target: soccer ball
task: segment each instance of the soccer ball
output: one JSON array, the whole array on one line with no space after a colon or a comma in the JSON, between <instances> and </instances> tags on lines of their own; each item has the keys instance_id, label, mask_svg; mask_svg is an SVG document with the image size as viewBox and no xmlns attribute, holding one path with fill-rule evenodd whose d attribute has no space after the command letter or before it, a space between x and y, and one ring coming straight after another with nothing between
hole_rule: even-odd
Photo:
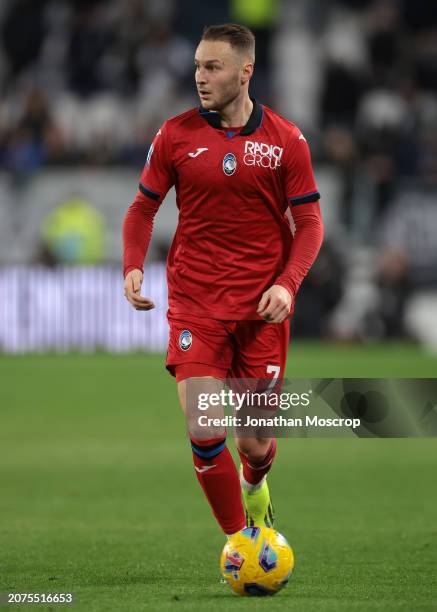
<instances>
[{"instance_id":1,"label":"soccer ball","mask_svg":"<svg viewBox=\"0 0 437 612\"><path fill-rule=\"evenodd\" d=\"M220 564L222 575L235 593L244 596L256 596L273 595L286 585L294 568L294 554L286 539L279 533L273 529L265 527L247 527L230 537L225 545L221 555Z\"/></svg>"}]
</instances>

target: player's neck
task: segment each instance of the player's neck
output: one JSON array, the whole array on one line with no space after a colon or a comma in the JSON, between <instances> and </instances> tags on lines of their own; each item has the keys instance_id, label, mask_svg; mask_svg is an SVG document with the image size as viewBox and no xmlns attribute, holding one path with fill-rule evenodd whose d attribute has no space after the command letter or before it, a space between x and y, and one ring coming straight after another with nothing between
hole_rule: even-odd
<instances>
[{"instance_id":1,"label":"player's neck","mask_svg":"<svg viewBox=\"0 0 437 612\"><path fill-rule=\"evenodd\" d=\"M245 126L248 121L252 112L253 104L247 92L245 92L244 96L239 97L232 101L230 104L220 111L221 121L222 128L223 127Z\"/></svg>"}]
</instances>

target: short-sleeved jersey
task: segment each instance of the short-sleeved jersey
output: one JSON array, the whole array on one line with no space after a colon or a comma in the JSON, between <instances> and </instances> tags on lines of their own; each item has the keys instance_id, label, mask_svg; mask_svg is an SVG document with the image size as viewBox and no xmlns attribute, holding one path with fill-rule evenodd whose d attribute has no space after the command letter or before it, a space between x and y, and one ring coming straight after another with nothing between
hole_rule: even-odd
<instances>
[{"instance_id":1,"label":"short-sleeved jersey","mask_svg":"<svg viewBox=\"0 0 437 612\"><path fill-rule=\"evenodd\" d=\"M246 126L237 131L221 127L218 113L195 108L165 122L158 132L149 150L139 187L144 195L160 203L170 188L175 185L179 215L177 230L168 256L167 269L170 312L175 315L192 314L230 320L257 319L256 311L262 293L271 286L283 270L289 254L293 238L286 212L289 207L317 201L319 196L312 169L309 148L298 127L254 100L253 110Z\"/></svg>"}]
</instances>

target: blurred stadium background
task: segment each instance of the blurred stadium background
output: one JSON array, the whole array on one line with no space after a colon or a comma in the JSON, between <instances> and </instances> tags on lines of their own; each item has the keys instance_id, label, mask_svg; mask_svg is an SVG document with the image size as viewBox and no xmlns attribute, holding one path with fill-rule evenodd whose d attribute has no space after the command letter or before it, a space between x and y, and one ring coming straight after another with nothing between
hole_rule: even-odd
<instances>
[{"instance_id":1,"label":"blurred stadium background","mask_svg":"<svg viewBox=\"0 0 437 612\"><path fill-rule=\"evenodd\" d=\"M300 125L311 145L326 227L326 241L318 260L301 290L293 325L293 336L363 342L407 338L437 353L437 8L425 0L245 0L211 1L200 6L193 0L3 0L0 4L0 350L8 353L47 350L165 350L166 342L164 261L177 220L174 192L169 193L158 214L143 291L155 298L157 310L145 316L132 311L122 296L120 227L126 209L132 200L151 139L164 119L198 104L193 85L193 52L204 24L237 21L252 27L257 37L257 63L251 94Z\"/></svg>"}]
</instances>

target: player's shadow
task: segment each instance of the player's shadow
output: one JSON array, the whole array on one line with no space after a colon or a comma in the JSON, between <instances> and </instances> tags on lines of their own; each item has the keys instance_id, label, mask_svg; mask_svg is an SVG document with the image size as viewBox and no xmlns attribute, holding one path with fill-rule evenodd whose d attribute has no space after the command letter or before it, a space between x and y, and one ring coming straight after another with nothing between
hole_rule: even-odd
<instances>
[{"instance_id":1,"label":"player's shadow","mask_svg":"<svg viewBox=\"0 0 437 612\"><path fill-rule=\"evenodd\" d=\"M241 603L242 599L247 601L251 601L266 600L271 601L273 596L257 597L249 597L251 598L243 597L243 598L232 592L227 585L223 585L223 592L219 593L200 593L196 595L195 599L200 601L205 600L217 600L226 601L226 603L233 601ZM282 592L274 595L274 601L276 602L285 598L291 597L291 593L287 593L286 589ZM181 596L180 600L184 600L183 596ZM191 595L190 599L194 599Z\"/></svg>"}]
</instances>

